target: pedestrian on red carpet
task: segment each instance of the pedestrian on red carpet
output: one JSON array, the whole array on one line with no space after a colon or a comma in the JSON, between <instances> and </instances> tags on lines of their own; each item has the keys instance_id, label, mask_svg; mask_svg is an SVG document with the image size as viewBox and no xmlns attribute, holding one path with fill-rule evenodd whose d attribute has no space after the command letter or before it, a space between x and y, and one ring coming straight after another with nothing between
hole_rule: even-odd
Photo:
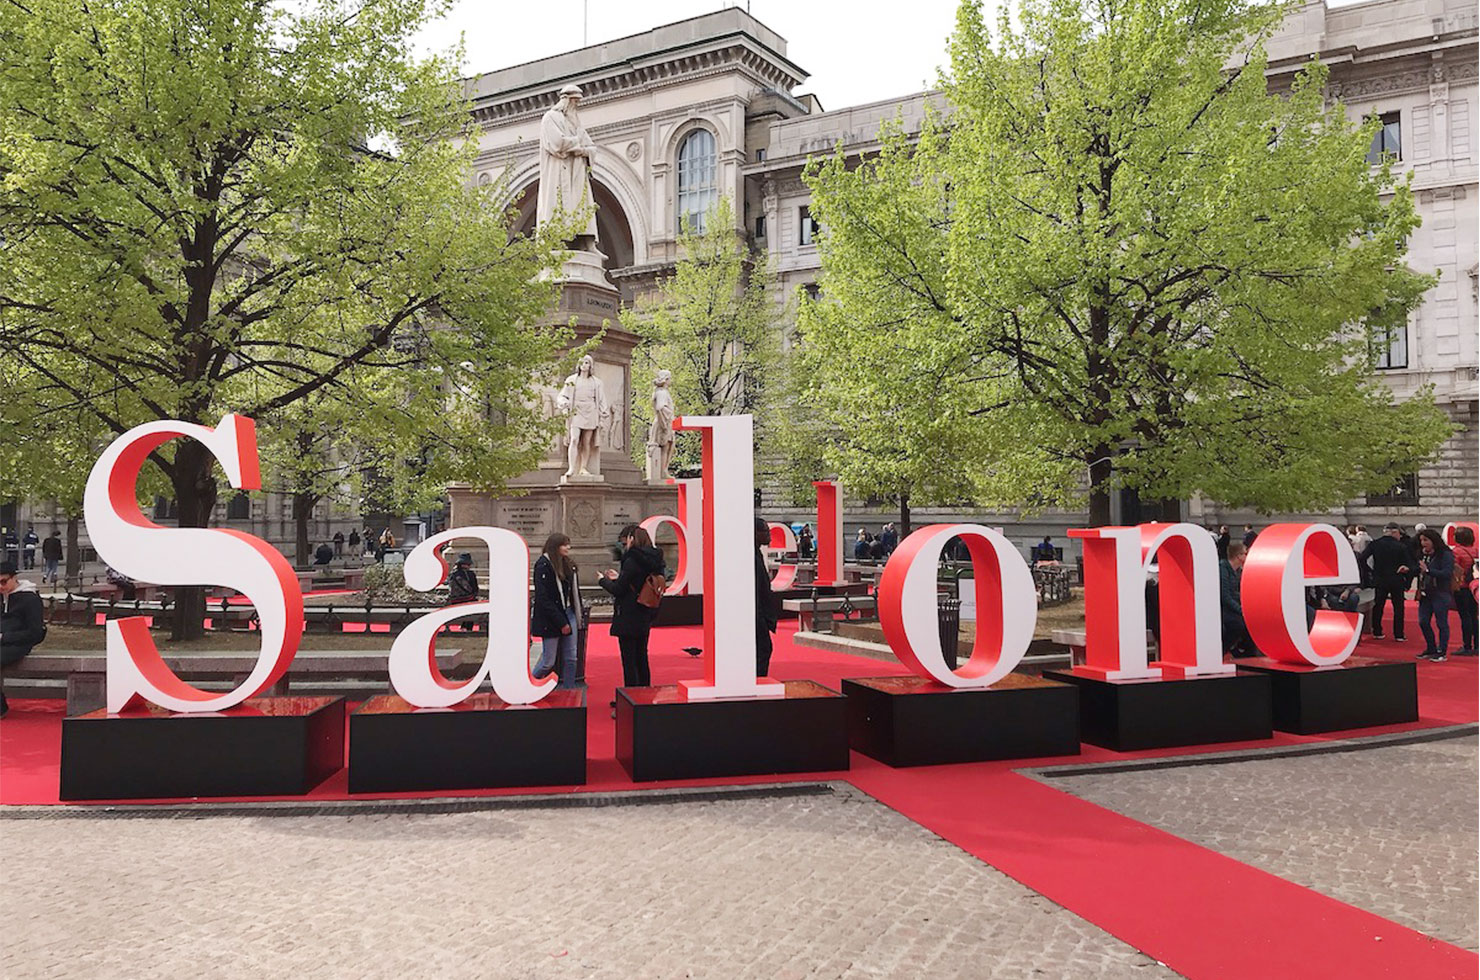
<instances>
[{"instance_id":1,"label":"pedestrian on red carpet","mask_svg":"<svg viewBox=\"0 0 1480 980\"><path fill-rule=\"evenodd\" d=\"M558 674L560 688L573 688L577 686L577 637L582 616L576 565L570 558L571 542L566 534L556 533L548 537L540 557L535 563L533 571L534 596L532 605L531 634L542 639L542 654L533 671L533 677L538 681L553 672Z\"/></svg>"},{"instance_id":2,"label":"pedestrian on red carpet","mask_svg":"<svg viewBox=\"0 0 1480 980\"><path fill-rule=\"evenodd\" d=\"M1367 559L1371 565L1375 596L1371 616L1371 631L1374 638L1381 639L1383 635L1382 620L1385 606L1390 600L1393 612L1393 638L1400 642L1404 640L1404 593L1412 576L1409 552L1403 542L1401 525L1391 521L1384 526L1384 535L1373 540L1367 551Z\"/></svg>"},{"instance_id":3,"label":"pedestrian on red carpet","mask_svg":"<svg viewBox=\"0 0 1480 980\"><path fill-rule=\"evenodd\" d=\"M1454 531L1456 544L1452 549L1457 567L1453 595L1461 626L1462 645L1456 652L1456 656L1474 657L1477 653L1477 615L1480 611L1474 588L1475 576L1475 564L1477 556L1475 532L1469 527L1458 527Z\"/></svg>"},{"instance_id":4,"label":"pedestrian on red carpet","mask_svg":"<svg viewBox=\"0 0 1480 980\"><path fill-rule=\"evenodd\" d=\"M1436 663L1446 661L1450 632L1449 615L1454 609L1453 585L1455 566L1455 556L1436 531L1426 528L1418 532L1420 552L1418 581L1419 607L1419 626L1425 640L1425 650L1416 656ZM1430 619L1437 620L1437 641L1431 625Z\"/></svg>"},{"instance_id":5,"label":"pedestrian on red carpet","mask_svg":"<svg viewBox=\"0 0 1480 980\"><path fill-rule=\"evenodd\" d=\"M773 648L772 635L776 630L779 617L775 608L775 598L771 585L771 577L764 558L764 550L770 545L770 527L764 519L757 517L755 523L756 651L756 677L764 677L768 675Z\"/></svg>"},{"instance_id":6,"label":"pedestrian on red carpet","mask_svg":"<svg viewBox=\"0 0 1480 980\"><path fill-rule=\"evenodd\" d=\"M650 575L663 575L665 566L662 554L654 545L648 532L636 524L629 524L619 533L619 543L622 549L620 572L608 569L599 583L614 598L611 634L617 638L623 667L624 687L651 687L648 645L655 610L639 603L638 598Z\"/></svg>"},{"instance_id":7,"label":"pedestrian on red carpet","mask_svg":"<svg viewBox=\"0 0 1480 980\"><path fill-rule=\"evenodd\" d=\"M47 632L42 601L34 583L19 579L17 562L7 560L0 563L0 668L7 667L19 662L44 640ZM0 718L8 711L8 703L0 687Z\"/></svg>"}]
</instances>

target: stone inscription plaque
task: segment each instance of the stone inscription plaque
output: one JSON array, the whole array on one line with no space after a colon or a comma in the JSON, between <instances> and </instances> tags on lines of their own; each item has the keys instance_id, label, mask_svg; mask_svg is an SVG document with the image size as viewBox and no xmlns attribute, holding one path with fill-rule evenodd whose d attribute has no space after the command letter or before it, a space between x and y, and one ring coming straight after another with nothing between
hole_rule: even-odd
<instances>
[{"instance_id":1,"label":"stone inscription plaque","mask_svg":"<svg viewBox=\"0 0 1480 980\"><path fill-rule=\"evenodd\" d=\"M497 508L495 525L515 532L538 545L554 530L555 506L552 501L516 501L501 502Z\"/></svg>"},{"instance_id":2,"label":"stone inscription plaque","mask_svg":"<svg viewBox=\"0 0 1480 980\"><path fill-rule=\"evenodd\" d=\"M620 531L625 525L640 523L644 518L637 503L631 500L615 499L606 501L603 525L603 531L607 540L615 542Z\"/></svg>"}]
</instances>

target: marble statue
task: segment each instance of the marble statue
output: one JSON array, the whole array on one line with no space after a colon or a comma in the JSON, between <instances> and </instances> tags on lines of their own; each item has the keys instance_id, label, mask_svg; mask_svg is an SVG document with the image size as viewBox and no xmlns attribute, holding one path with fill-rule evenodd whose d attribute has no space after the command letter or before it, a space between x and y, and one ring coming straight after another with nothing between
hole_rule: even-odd
<instances>
[{"instance_id":1,"label":"marble statue","mask_svg":"<svg viewBox=\"0 0 1480 980\"><path fill-rule=\"evenodd\" d=\"M664 369L658 372L655 378L652 399L653 416L647 439L647 478L650 483L662 483L668 478L675 442L673 423L676 413L671 391L671 371Z\"/></svg>"},{"instance_id":2,"label":"marble statue","mask_svg":"<svg viewBox=\"0 0 1480 980\"><path fill-rule=\"evenodd\" d=\"M600 478L600 430L609 427L612 411L601 380L594 375L594 360L589 354L581 359L576 373L567 378L558 398L558 409L568 414L568 468L565 474L567 478L588 477Z\"/></svg>"},{"instance_id":3,"label":"marble statue","mask_svg":"<svg viewBox=\"0 0 1480 980\"><path fill-rule=\"evenodd\" d=\"M577 85L567 85L561 89L559 102L542 117L540 135L540 174L537 202L537 223L543 225L561 212L574 213L591 206L594 201L590 179L590 159L597 148L580 123L577 110L583 92ZM594 208L590 209L585 229L577 234L571 245L576 251L594 251L597 232Z\"/></svg>"}]
</instances>

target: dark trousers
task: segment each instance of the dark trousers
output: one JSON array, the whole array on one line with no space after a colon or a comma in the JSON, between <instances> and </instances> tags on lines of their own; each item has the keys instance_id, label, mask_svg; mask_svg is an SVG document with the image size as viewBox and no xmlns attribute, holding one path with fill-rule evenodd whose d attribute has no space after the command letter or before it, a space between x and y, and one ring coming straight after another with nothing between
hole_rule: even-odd
<instances>
[{"instance_id":1,"label":"dark trousers","mask_svg":"<svg viewBox=\"0 0 1480 980\"><path fill-rule=\"evenodd\" d=\"M1385 602L1391 601L1393 612L1393 634L1395 639L1404 639L1404 585L1400 582L1394 583L1380 583L1376 586L1374 602L1371 617L1371 631L1374 636L1382 636L1382 620Z\"/></svg>"},{"instance_id":2,"label":"dark trousers","mask_svg":"<svg viewBox=\"0 0 1480 980\"><path fill-rule=\"evenodd\" d=\"M1222 621L1222 644L1224 652L1234 657L1247 657L1257 655L1245 622L1242 618L1224 617Z\"/></svg>"},{"instance_id":3,"label":"dark trousers","mask_svg":"<svg viewBox=\"0 0 1480 980\"><path fill-rule=\"evenodd\" d=\"M34 645L0 644L0 667L7 667L19 662L32 651ZM3 691L3 686L0 686L0 714L4 711L8 704ZM3 685L3 679L0 679L0 685Z\"/></svg>"},{"instance_id":4,"label":"dark trousers","mask_svg":"<svg viewBox=\"0 0 1480 980\"><path fill-rule=\"evenodd\" d=\"M756 636L756 650L757 658L756 677L767 677L769 670L769 665L773 651L773 642L771 634L768 628L764 626L758 626Z\"/></svg>"},{"instance_id":5,"label":"dark trousers","mask_svg":"<svg viewBox=\"0 0 1480 980\"><path fill-rule=\"evenodd\" d=\"M624 687L644 687L651 686L651 677L648 656L648 646L649 634L644 633L636 637L622 636L617 638L623 670Z\"/></svg>"},{"instance_id":6,"label":"dark trousers","mask_svg":"<svg viewBox=\"0 0 1480 980\"><path fill-rule=\"evenodd\" d=\"M1454 607L1454 598L1452 592L1443 591L1432 594L1420 595L1418 615L1420 629L1425 641L1426 650L1443 654L1447 653L1450 636L1450 614ZM1431 618L1436 621L1437 631L1437 644L1434 631L1430 622Z\"/></svg>"},{"instance_id":7,"label":"dark trousers","mask_svg":"<svg viewBox=\"0 0 1480 980\"><path fill-rule=\"evenodd\" d=\"M1480 607L1473 592L1467 586L1453 593L1460 620L1462 641L1461 649L1473 653L1477 650L1477 615L1480 615Z\"/></svg>"}]
</instances>

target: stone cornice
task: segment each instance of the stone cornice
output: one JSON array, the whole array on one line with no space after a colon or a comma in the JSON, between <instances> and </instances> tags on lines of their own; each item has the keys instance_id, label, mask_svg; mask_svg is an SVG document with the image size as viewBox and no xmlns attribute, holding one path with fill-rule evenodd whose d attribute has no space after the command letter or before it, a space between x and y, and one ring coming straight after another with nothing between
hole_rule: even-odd
<instances>
[{"instance_id":1,"label":"stone cornice","mask_svg":"<svg viewBox=\"0 0 1480 980\"><path fill-rule=\"evenodd\" d=\"M789 88L800 80L795 73L741 37L722 47L688 53L640 64L631 62L572 79L584 89L583 109L611 100L654 89L705 78L731 71L739 71L763 87ZM484 127L502 125L541 115L558 101L558 90L567 79L551 79L537 89L531 88L473 99L472 117Z\"/></svg>"}]
</instances>

